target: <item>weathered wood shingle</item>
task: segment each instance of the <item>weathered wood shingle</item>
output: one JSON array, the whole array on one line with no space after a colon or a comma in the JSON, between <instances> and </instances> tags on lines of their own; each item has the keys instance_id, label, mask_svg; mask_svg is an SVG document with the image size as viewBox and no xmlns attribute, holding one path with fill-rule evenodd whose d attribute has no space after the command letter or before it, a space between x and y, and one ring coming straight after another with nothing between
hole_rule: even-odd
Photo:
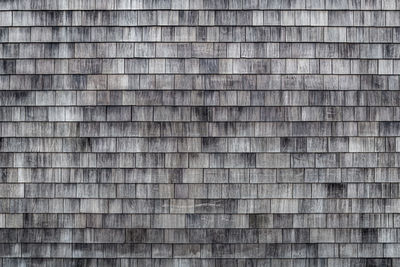
<instances>
[{"instance_id":1,"label":"weathered wood shingle","mask_svg":"<svg viewBox=\"0 0 400 267\"><path fill-rule=\"evenodd\" d=\"M71 0L2 0L0 4L0 266L362 266L400 266L398 236L399 218L400 118L400 2L394 0Z\"/></svg>"}]
</instances>

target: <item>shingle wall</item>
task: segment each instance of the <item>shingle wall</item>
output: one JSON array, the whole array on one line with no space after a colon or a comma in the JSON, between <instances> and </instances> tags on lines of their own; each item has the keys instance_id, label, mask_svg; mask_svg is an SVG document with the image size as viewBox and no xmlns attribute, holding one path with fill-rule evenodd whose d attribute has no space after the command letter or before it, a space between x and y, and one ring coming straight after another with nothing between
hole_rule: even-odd
<instances>
[{"instance_id":1,"label":"shingle wall","mask_svg":"<svg viewBox=\"0 0 400 267\"><path fill-rule=\"evenodd\" d=\"M400 0L0 0L0 266L233 266L400 266L400 169Z\"/></svg>"}]
</instances>

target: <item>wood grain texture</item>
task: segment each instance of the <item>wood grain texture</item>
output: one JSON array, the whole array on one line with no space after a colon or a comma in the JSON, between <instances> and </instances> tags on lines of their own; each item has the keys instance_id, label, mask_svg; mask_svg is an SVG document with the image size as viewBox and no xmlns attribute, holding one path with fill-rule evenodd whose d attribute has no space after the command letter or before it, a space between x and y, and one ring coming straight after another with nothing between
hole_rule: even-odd
<instances>
[{"instance_id":1,"label":"wood grain texture","mask_svg":"<svg viewBox=\"0 0 400 267\"><path fill-rule=\"evenodd\" d=\"M0 5L0 266L333 266L400 266L399 228L400 224L400 0L18 0L1 0Z\"/></svg>"}]
</instances>

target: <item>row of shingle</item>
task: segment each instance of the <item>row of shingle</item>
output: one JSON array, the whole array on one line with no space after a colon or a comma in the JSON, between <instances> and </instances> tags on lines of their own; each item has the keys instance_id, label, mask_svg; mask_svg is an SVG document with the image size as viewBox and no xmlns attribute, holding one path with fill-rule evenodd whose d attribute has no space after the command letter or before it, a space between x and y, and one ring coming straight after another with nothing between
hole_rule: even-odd
<instances>
[{"instance_id":1,"label":"row of shingle","mask_svg":"<svg viewBox=\"0 0 400 267\"><path fill-rule=\"evenodd\" d=\"M27 27L0 27L0 41L5 42L71 42L178 42L230 42L234 43L241 42L291 42L362 43L400 43L400 27L327 27L317 26L313 27L305 26L301 27L289 26L266 26L248 27L220 26L188 27L178 26L122 27L91 27L76 26L72 27L35 27L31 28ZM183 56L190 51L190 47L180 52ZM13 44L6 46L11 48ZM182 45L183 50L186 47Z\"/></svg>"},{"instance_id":2,"label":"row of shingle","mask_svg":"<svg viewBox=\"0 0 400 267\"><path fill-rule=\"evenodd\" d=\"M11 198L7 199L0 199L0 213L100 213L151 214L155 217L150 228L244 228L255 227L262 228L263 218L259 216L257 220L261 220L261 227L256 220L255 225L249 224L249 215L256 214L274 213L279 214L313 213L324 214L347 213L351 214L364 213L373 214L382 213L389 214L400 212L399 206L400 202L398 198L390 199L336 199L332 198L306 199L278 199L238 200L230 199L224 206L225 214L220 213L218 209L214 211L212 209L215 204L206 200L204 205L205 213L193 213L193 207L187 206L183 207L175 206L169 206L169 199L109 199L87 198L83 199L65 198ZM191 200L179 200L181 205ZM211 210L206 210L209 204ZM223 201L219 198L217 202Z\"/></svg>"},{"instance_id":3,"label":"row of shingle","mask_svg":"<svg viewBox=\"0 0 400 267\"><path fill-rule=\"evenodd\" d=\"M398 244L278 244L204 244L200 245L176 244L89 244L82 243L70 244L47 244L24 243L22 244L0 244L1 257L10 258L20 257L25 258L114 258L165 258L166 263L170 262L183 263L191 261L174 260L171 258L208 258L204 263L211 261L209 258L228 259L246 258L261 259L267 258L273 260L258 260L262 265L258 266L270 266L263 264L268 263L277 264L281 263L291 264L297 258L358 258L398 258L400 247ZM370 262L386 263L383 259ZM362 261L358 260L352 262L369 262L366 260ZM288 259L281 262L276 259ZM172 266L174 265L161 265L159 266ZM281 265L270 265L273 266L283 266ZM160 264L164 262L160 260Z\"/></svg>"},{"instance_id":4,"label":"row of shingle","mask_svg":"<svg viewBox=\"0 0 400 267\"><path fill-rule=\"evenodd\" d=\"M204 43L134 43L125 43L30 43L0 44L0 55L5 59L17 58L22 59L33 59L22 61L27 64L26 71L35 71L35 66L39 71L45 63L51 62L59 62L42 59L58 58L69 59L91 58L92 59L101 58L106 62L113 63L107 58L113 58L116 62L120 58L155 58L159 59L168 58L178 58L182 61L186 58L280 58L298 59L301 58L319 59L351 59L359 59L363 60L372 59L395 59L400 58L400 44L385 44L317 43ZM23 71L23 64L19 68Z\"/></svg>"},{"instance_id":5,"label":"row of shingle","mask_svg":"<svg viewBox=\"0 0 400 267\"><path fill-rule=\"evenodd\" d=\"M262 137L252 138L248 137L228 138L217 138L197 137L187 138L161 137L136 137L132 138L122 137L112 137L52 138L45 138L29 137L25 138L3 137L0 147L1 152L113 152L196 152L189 157L200 157L207 162L208 154L200 154L200 152L233 153L262 152L396 152L400 151L400 138L390 137L280 137Z\"/></svg>"},{"instance_id":6,"label":"row of shingle","mask_svg":"<svg viewBox=\"0 0 400 267\"><path fill-rule=\"evenodd\" d=\"M204 107L172 106L168 105L151 107L111 106L102 107L100 106L92 107L82 106L60 107L6 107L0 108L0 121L23 122L83 122L92 121L94 117L96 122L114 122L118 121L125 122L131 121L136 122L142 121L155 122L226 122L277 122L281 121L290 122L329 122L333 121L348 122L384 122L388 121L399 120L399 113L400 109L397 107L306 107L302 106L288 107ZM93 113L89 114L83 114L88 111ZM16 105L12 103L6 105Z\"/></svg>"},{"instance_id":7,"label":"row of shingle","mask_svg":"<svg viewBox=\"0 0 400 267\"><path fill-rule=\"evenodd\" d=\"M190 246L198 246L209 243L242 243L246 244L251 243L332 243L395 243L398 239L399 230L383 228L375 229L371 228L341 229L290 228L286 229L202 229L146 229L140 228L132 229L88 228L84 229L78 228L71 229L61 228L54 229L50 228L39 229L33 228L18 229L12 228L0 229L0 235L4 243L116 243L162 243L178 245L187 244Z\"/></svg>"},{"instance_id":8,"label":"row of shingle","mask_svg":"<svg viewBox=\"0 0 400 267\"><path fill-rule=\"evenodd\" d=\"M192 250L200 249L200 246L213 242L227 244L233 243L256 244L305 243L332 243L337 242L341 244L348 243L345 245L357 245L357 243L395 243L397 240L397 233L396 229L368 229L247 229L209 229L205 230L157 229L117 229L26 229L22 230L14 229L0 229L0 235L6 238L4 243L48 243L52 244L57 243L81 243L85 244L98 243L152 243L153 246L162 243L169 247L173 246L176 251L181 251L183 246L188 246ZM174 240L176 244L170 244Z\"/></svg>"},{"instance_id":9,"label":"row of shingle","mask_svg":"<svg viewBox=\"0 0 400 267\"><path fill-rule=\"evenodd\" d=\"M187 258L179 259L175 258L165 259L159 259L155 258L151 259L125 258L118 259L108 258L74 258L55 259L41 258L3 258L2 262L4 267L11 267L19 265L26 266L43 266L46 264L50 266L88 266L92 267L96 266L105 267L111 266L124 267L150 266L161 267L192 266L208 266L212 267L227 266L237 267L248 266L266 267L277 266L300 266L298 267L312 266L316 267L321 266L332 267L341 266L345 267L358 266L384 266L391 267L400 265L400 260L395 258L391 259L355 258L346 258L342 259L336 258L325 258L317 258L303 259L299 258L291 259L227 259L221 258L211 259Z\"/></svg>"},{"instance_id":10,"label":"row of shingle","mask_svg":"<svg viewBox=\"0 0 400 267\"><path fill-rule=\"evenodd\" d=\"M2 227L13 228L40 228L44 229L53 228L101 228L105 229L110 228L135 228L149 231L153 220L168 218L169 214L102 214L88 213L84 214L52 213L28 213L20 214L0 214L0 220ZM400 218L398 214L385 214L377 212L373 213L353 213L327 214L323 213L283 214L250 214L251 228L259 229L314 228L358 228L375 228L373 229L399 227L399 220ZM199 221L203 215L206 220L221 215L211 214L188 214L187 216L196 217ZM218 226L211 228L227 230ZM176 231L179 230L175 228L163 228ZM195 227L198 232L202 227ZM225 214L224 217L234 216ZM245 230L249 228L236 228ZM179 231L187 231L187 229L182 229ZM236 200L229 200L234 203ZM65 200L68 204L70 200ZM235 206L230 206L231 210Z\"/></svg>"},{"instance_id":11,"label":"row of shingle","mask_svg":"<svg viewBox=\"0 0 400 267\"><path fill-rule=\"evenodd\" d=\"M221 10L213 11L199 11L195 10L185 11L108 11L0 11L0 26L104 26L161 26L163 25L174 26L273 26L277 25L282 26L333 26L382 27L386 26L391 27L395 27L400 25L400 11L313 11L309 10L295 11L287 11L283 10L275 11L244 11L246 10L232 11Z\"/></svg>"},{"instance_id":12,"label":"row of shingle","mask_svg":"<svg viewBox=\"0 0 400 267\"><path fill-rule=\"evenodd\" d=\"M378 153L374 152L338 153L267 153L263 152L257 153L214 153L195 155L188 153L78 153L0 153L0 167L33 167L86 168L90 167L115 168L187 168L191 167L198 168L340 168L382 167L387 168L400 166L399 153Z\"/></svg>"},{"instance_id":13,"label":"row of shingle","mask_svg":"<svg viewBox=\"0 0 400 267\"><path fill-rule=\"evenodd\" d=\"M340 90L344 91L361 90L368 90L372 91L381 90L379 93L383 96L387 93L386 90L399 90L400 86L398 75L281 75L213 75L192 75L190 74L180 75L78 75L80 74L70 75L66 74L60 75L0 75L0 89L5 90L17 90L22 92L14 92L16 98L25 101L25 105L32 105L25 99L33 96L22 90L80 90L84 89L95 90L135 90L139 89L162 90L174 89L181 90L244 90L248 91L255 90ZM368 60L362 65L362 68L369 69L369 64L374 61ZM380 99L379 94L373 98ZM11 94L8 92L2 92L2 94Z\"/></svg>"},{"instance_id":14,"label":"row of shingle","mask_svg":"<svg viewBox=\"0 0 400 267\"><path fill-rule=\"evenodd\" d=\"M318 199L331 198L342 198L357 199L362 198L365 203L377 201L381 198L399 198L399 185L395 183L321 183L317 184L303 183L266 183L271 181L267 180L261 184L247 184L230 183L223 177L214 177L211 173L206 173L201 184L153 184L98 183L77 183L42 183L36 184L26 183L4 183L0 185L1 198L111 198L160 199L168 199L164 204L164 208L171 213L223 213L228 211L230 206L238 206L238 213L261 213L269 212L271 206L269 199L285 198L289 199L308 198ZM229 201L225 199L235 199L236 205Z\"/></svg>"},{"instance_id":15,"label":"row of shingle","mask_svg":"<svg viewBox=\"0 0 400 267\"><path fill-rule=\"evenodd\" d=\"M325 230L333 228L391 228L400 226L396 220L393 224L393 219L398 220L398 216L393 214L371 213L342 213L338 214L334 212L331 214L322 213L308 214L272 214L262 215L252 214L248 215L238 214L154 214L100 214L93 210L88 211L96 213L85 214L54 213L55 210L62 211L62 208L55 206L50 211L46 210L46 214L32 214L24 212L26 214L6 214L6 228L119 228L151 228L171 229L186 228L201 229L248 228L249 224L253 228L264 228L268 229L287 228L325 228ZM35 203L45 205L49 202L45 199L29 200ZM61 201L55 200L48 201L56 205ZM71 200L65 200L65 205L72 204ZM161 222L157 220L167 220L169 219L174 222L169 223L165 221ZM332 200L323 200L327 203L335 204ZM37 211L43 212L44 208ZM102 203L108 203L104 199ZM90 202L95 203L93 199ZM305 202L308 200L301 200Z\"/></svg>"},{"instance_id":16,"label":"row of shingle","mask_svg":"<svg viewBox=\"0 0 400 267\"><path fill-rule=\"evenodd\" d=\"M37 117L48 118L46 109L54 111L58 110L63 114L61 107L81 106L86 109L90 106L98 106L99 111L108 106L131 106L133 111L133 118L152 120L153 107L160 106L190 106L198 117L198 113L204 113L201 117L213 120L213 112L222 112L227 109L233 112L239 110L245 114L251 110L258 111L249 107L274 107L278 110L284 110L290 107L302 107L306 110L320 110L322 115L327 110L334 114L339 113L348 114L353 108L361 114L356 116L362 120L369 116L384 119L379 115L382 111L388 112L390 117L397 116L400 99L400 92L393 90L389 91L367 90L348 90L344 91L330 90L307 90L301 91L265 90L240 91L222 90L176 90L172 91L168 89L160 90L143 90L91 90L77 91L73 90L25 91L0 91L0 100L0 121L24 120L33 120ZM145 109L146 116L141 117Z\"/></svg>"},{"instance_id":17,"label":"row of shingle","mask_svg":"<svg viewBox=\"0 0 400 267\"><path fill-rule=\"evenodd\" d=\"M399 119L399 108L387 107L274 107L204 107L170 106L140 107L122 106L92 107L77 106L73 107L6 107L0 108L0 121L21 122L51 122L55 121L64 122L85 122L93 120L94 115L97 122L114 122L118 121L125 122L131 121L136 122L144 121L151 122L163 122L167 121L182 122L253 122L276 122L280 121L291 122L317 122L321 121L326 122L336 121L347 122L382 122L397 120ZM83 115L87 111L92 112L92 116L89 114Z\"/></svg>"},{"instance_id":18,"label":"row of shingle","mask_svg":"<svg viewBox=\"0 0 400 267\"><path fill-rule=\"evenodd\" d=\"M212 183L215 178L215 173L218 174L217 182L224 183L264 184L267 183L337 183L367 183L364 188L361 184L357 184L358 190L369 190L368 188L375 186L379 188L380 185L371 185L368 183L395 183L400 181L400 173L398 169L393 167L385 168L375 168L355 167L353 168L322 168L316 169L302 168L280 169L265 169L261 168L233 169L226 170L218 169L209 169L193 168L189 169L175 168L171 169L149 168L126 168L122 169L118 168L86 168L82 169L70 168L1 168L2 182L7 183L91 183L106 184L110 183L117 184L126 183L130 184L134 183L157 184L175 184L176 192L180 198L188 198L189 188L191 183L202 183L207 175L207 181ZM397 194L397 186L388 184L381 186L386 188L385 186L392 188L393 194ZM207 198L207 193L203 198Z\"/></svg>"},{"instance_id":19,"label":"row of shingle","mask_svg":"<svg viewBox=\"0 0 400 267\"><path fill-rule=\"evenodd\" d=\"M189 106L196 110L203 110L205 116L212 120L213 112L228 109L236 110L240 109L245 113L252 107L274 107L283 109L294 106L315 109L335 111L335 107L343 107L343 113L352 106L361 112L375 114L382 110L396 114L400 101L400 91L354 90L339 91L335 90L288 91L278 90L254 90L250 91L228 90L198 90L194 91L184 90L178 90L172 91L168 89L160 90L144 90L119 90L105 91L95 90L76 91L72 90L32 91L4 91L0 92L1 99L0 120L11 120L21 118L33 119L36 113L46 113L44 106L54 110L62 106L83 106L84 110L90 106L98 106L100 110L107 106L132 106L134 117L139 119L142 110L152 114L154 106ZM152 116L148 114L145 118L151 120ZM359 82L352 80L355 84ZM223 109L218 110L217 106Z\"/></svg>"},{"instance_id":20,"label":"row of shingle","mask_svg":"<svg viewBox=\"0 0 400 267\"><path fill-rule=\"evenodd\" d=\"M62 74L66 73L73 74L315 74L366 74L395 75L400 74L400 60L380 60L344 59L252 59L245 58L235 59L164 59L130 58L132 59L60 59L24 60L14 59L0 60L0 74Z\"/></svg>"},{"instance_id":21,"label":"row of shingle","mask_svg":"<svg viewBox=\"0 0 400 267\"><path fill-rule=\"evenodd\" d=\"M81 199L69 198L32 198L28 197L23 199L10 197L7 201L0 199L2 213L103 213L144 214L148 213L155 214L169 214L172 216L188 216L190 215L201 216L199 225L195 226L186 225L186 228L195 228L201 227L201 220L213 220L214 216L232 215L242 219L246 216L253 214L275 213L279 214L284 213L314 213L321 214L340 213L338 212L355 214L360 213L375 214L380 212L386 214L399 213L398 198L383 200L379 198L375 199L356 198L350 199L334 199L330 198L306 199L301 198L281 199L259 199L255 200L249 199L232 199L228 197L220 199L216 196L217 199L198 199L200 200L186 199L171 200L165 199L111 199L85 198ZM170 224L167 228L185 228L184 226ZM204 222L206 228L221 227ZM221 228L231 227L235 228L239 226L230 226L224 223ZM228 220L226 217L220 220ZM34 207L35 204L41 207ZM165 228L163 225L158 227ZM240 226L246 228L249 226ZM265 226L256 226L262 228Z\"/></svg>"},{"instance_id":22,"label":"row of shingle","mask_svg":"<svg viewBox=\"0 0 400 267\"><path fill-rule=\"evenodd\" d=\"M63 183L56 188L63 188L62 184L66 183L65 188L73 190L70 195L76 196L76 183L105 184L114 184L120 189L120 184L127 183L127 189L135 190L134 183L140 184L145 183L141 187L157 192L159 186L169 188L170 192L174 191L177 198L214 198L215 195L222 195L221 190L227 195L227 189L241 191L245 194L249 188L257 189L257 184L262 184L260 188L274 187L276 185L266 185L278 183L290 183L299 184L296 188L304 188L310 191L312 186L308 183L320 183L322 188L328 188L320 194L329 196L336 195L344 196L348 185L352 191L356 189L357 193L348 193L352 196L357 195L364 195L368 198L383 195L389 197L397 194L398 189L396 185L391 184L399 181L399 174L395 168L378 168L375 174L374 169L362 168L349 168L341 170L336 168L331 168L314 170L310 169L235 169L228 170L220 169L153 169L155 168L118 170L108 169L60 169L46 169L40 168L19 170L18 175L16 169L3 169L3 182L13 183L17 182L24 183L44 183L44 187L50 183ZM203 182L217 184L214 188L209 185L202 186L197 184ZM215 189L218 193L211 195L210 189ZM169 187L164 183L171 183ZM158 175L169 175L164 177ZM361 183L366 183L365 187ZM49 185L49 189L54 188ZM337 183L344 183L343 185Z\"/></svg>"},{"instance_id":23,"label":"row of shingle","mask_svg":"<svg viewBox=\"0 0 400 267\"><path fill-rule=\"evenodd\" d=\"M400 122L395 121L393 122L110 122L106 123L94 122L21 122L17 123L9 122L0 122L3 137L139 137L143 136L150 137L263 137L304 137L313 136L324 137L331 136L335 137L348 136L398 136L400 126ZM88 117L92 117L94 110L90 108L84 111L88 113Z\"/></svg>"},{"instance_id":24,"label":"row of shingle","mask_svg":"<svg viewBox=\"0 0 400 267\"><path fill-rule=\"evenodd\" d=\"M53 215L56 217L65 214L73 213L77 215L100 214L147 214L149 220L151 217L151 223L142 222L141 226L135 227L156 228L253 228L277 228L272 222L273 214L319 214L336 216L339 212L348 216L341 216L342 220L359 218L361 214L367 214L382 220L382 216L387 216L387 220L395 213L399 213L399 199L376 200L372 199L282 199L260 200L261 205L254 208L231 206L225 214L217 213L198 214L188 213L169 213L168 201L161 199L154 200L144 199L10 199L6 200L0 199L1 213L21 214L30 213L44 213L49 216ZM379 224L385 224L384 228L393 228L393 222L384 221ZM52 223L49 220L48 224L39 225L39 228L45 228ZM359 228L360 224L353 226L354 222L350 222L352 228ZM331 224L333 228L344 228L340 226L335 226L333 221ZM239 202L231 199L230 204L237 204ZM269 202L271 206L264 206L262 202ZM287 225L290 221L281 223ZM73 225L75 222L65 222ZM101 223L97 228L102 228ZM245 213L249 211L256 213Z\"/></svg>"},{"instance_id":25,"label":"row of shingle","mask_svg":"<svg viewBox=\"0 0 400 267\"><path fill-rule=\"evenodd\" d=\"M141 0L117 0L113 1L103 0L75 0L71 1L61 0L25 0L16 2L8 0L1 2L0 9L5 10L15 9L18 10L80 10L90 9L99 10L118 10L131 9L135 10L146 9L166 10L171 9L185 10L190 9L221 10L258 9L281 9L285 10L290 9L325 9L341 10L345 9L358 10L393 10L400 6L399 0L359 0L355 1L341 0L297 0L293 1L289 0L253 0L249 1L241 0L223 0L219 1L207 0L155 0L151 1Z\"/></svg>"},{"instance_id":26,"label":"row of shingle","mask_svg":"<svg viewBox=\"0 0 400 267\"><path fill-rule=\"evenodd\" d=\"M137 168L133 169L129 168L120 169L108 168L86 168L82 169L66 168L1 168L3 182L13 183L17 182L26 183L113 183L117 184L124 183L129 183L162 184L167 183L176 184L177 194L179 193L179 197L188 198L189 187L191 183L202 183L206 175L209 183L214 181L211 179L217 179L217 183L288 183L395 183L400 181L400 174L397 168L392 167L386 168L377 168L355 167L353 168L322 168L316 169L302 168L280 169L265 169L261 168L233 169L226 170L218 169L209 169L193 168L189 169L175 168L171 169L149 168ZM396 187L392 185L384 185L391 186L394 195L396 193ZM215 173L219 174L219 178L215 178ZM358 185L361 191L362 185ZM364 187L369 188L370 184ZM207 193L203 198L207 198Z\"/></svg>"}]
</instances>

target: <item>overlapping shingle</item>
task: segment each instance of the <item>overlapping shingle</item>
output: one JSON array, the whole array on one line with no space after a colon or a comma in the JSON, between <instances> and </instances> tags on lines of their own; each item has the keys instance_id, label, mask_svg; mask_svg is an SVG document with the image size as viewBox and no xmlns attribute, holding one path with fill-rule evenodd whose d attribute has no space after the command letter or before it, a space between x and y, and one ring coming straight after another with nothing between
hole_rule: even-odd
<instances>
[{"instance_id":1,"label":"overlapping shingle","mask_svg":"<svg viewBox=\"0 0 400 267\"><path fill-rule=\"evenodd\" d=\"M400 2L395 0L220 0L70 0L0 0L0 266L330 266L396 266L400 264L398 238L399 217L400 117L399 75L400 71Z\"/></svg>"}]
</instances>

